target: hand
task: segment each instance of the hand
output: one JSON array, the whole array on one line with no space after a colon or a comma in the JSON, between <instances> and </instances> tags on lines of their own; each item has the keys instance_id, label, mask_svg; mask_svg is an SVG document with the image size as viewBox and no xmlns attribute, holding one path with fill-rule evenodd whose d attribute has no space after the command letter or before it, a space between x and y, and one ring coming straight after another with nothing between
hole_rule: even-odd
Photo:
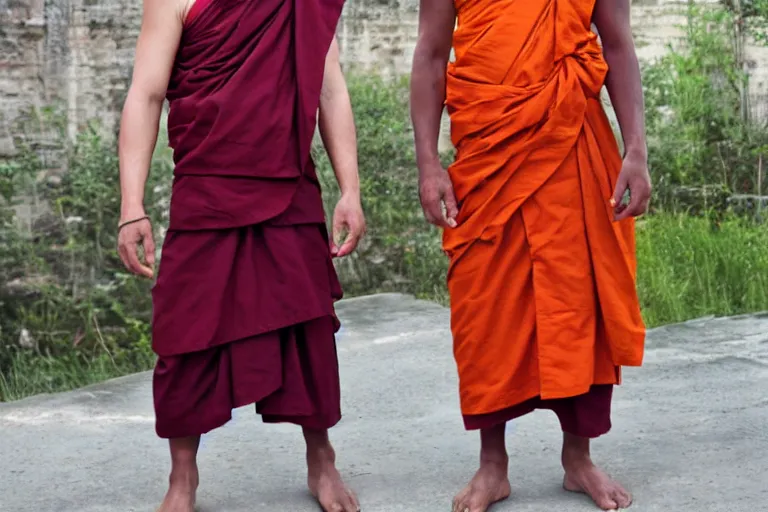
<instances>
[{"instance_id":1,"label":"hand","mask_svg":"<svg viewBox=\"0 0 768 512\"><path fill-rule=\"evenodd\" d=\"M646 157L628 155L624 159L622 167L615 190L610 202L614 210L614 221L620 221L630 217L637 217L647 213L651 196L652 187ZM623 197L628 190L630 198L628 203L623 203Z\"/></svg>"},{"instance_id":2,"label":"hand","mask_svg":"<svg viewBox=\"0 0 768 512\"><path fill-rule=\"evenodd\" d=\"M336 206L333 217L333 228L331 244L331 252L333 257L343 257L352 253L356 248L365 233L366 227L365 219L361 205L359 196L354 194L343 195ZM345 231L348 234L339 248L338 244Z\"/></svg>"},{"instance_id":3,"label":"hand","mask_svg":"<svg viewBox=\"0 0 768 512\"><path fill-rule=\"evenodd\" d=\"M155 256L155 247L151 223L149 219L145 218L136 222L130 222L131 220L144 218L143 213L125 219L121 219L120 225L130 221L120 229L118 235L118 252L121 259L128 270L137 275L152 278L154 274ZM142 245L144 256L144 262L140 262L138 247Z\"/></svg>"},{"instance_id":4,"label":"hand","mask_svg":"<svg viewBox=\"0 0 768 512\"><path fill-rule=\"evenodd\" d=\"M452 184L449 175L441 165L437 164L420 169L419 179L419 196L426 220L432 224L445 228L453 228L457 226L456 219L458 212L458 208Z\"/></svg>"}]
</instances>

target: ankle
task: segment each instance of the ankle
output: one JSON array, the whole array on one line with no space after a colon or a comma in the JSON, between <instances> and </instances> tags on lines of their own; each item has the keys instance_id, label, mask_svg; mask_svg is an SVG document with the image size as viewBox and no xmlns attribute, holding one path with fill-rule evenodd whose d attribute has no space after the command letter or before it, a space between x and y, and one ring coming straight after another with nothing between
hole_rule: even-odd
<instances>
[{"instance_id":1,"label":"ankle","mask_svg":"<svg viewBox=\"0 0 768 512\"><path fill-rule=\"evenodd\" d=\"M317 431L313 430L305 429L304 434L307 451L307 457L311 460L324 461L328 461L332 463L335 461L335 451L328 436L327 430L321 430Z\"/></svg>"},{"instance_id":2,"label":"ankle","mask_svg":"<svg viewBox=\"0 0 768 512\"><path fill-rule=\"evenodd\" d=\"M509 460L506 447L506 424L501 424L491 428L481 430L480 434L481 440L481 448L480 459L481 465L490 465L498 467L507 467Z\"/></svg>"},{"instance_id":3,"label":"ankle","mask_svg":"<svg viewBox=\"0 0 768 512\"><path fill-rule=\"evenodd\" d=\"M564 447L562 455L562 464L566 470L580 468L593 465L589 450L585 450L577 447Z\"/></svg>"},{"instance_id":4,"label":"ankle","mask_svg":"<svg viewBox=\"0 0 768 512\"><path fill-rule=\"evenodd\" d=\"M307 460L314 463L322 463L335 464L336 456L334 448L328 442L327 444L307 445Z\"/></svg>"},{"instance_id":5,"label":"ankle","mask_svg":"<svg viewBox=\"0 0 768 512\"><path fill-rule=\"evenodd\" d=\"M501 452L494 450L481 450L480 459L481 466L491 466L507 468L509 464L509 458L506 452L502 451Z\"/></svg>"},{"instance_id":6,"label":"ankle","mask_svg":"<svg viewBox=\"0 0 768 512\"><path fill-rule=\"evenodd\" d=\"M198 470L196 464L192 463L188 463L184 464L174 464L174 465L171 471L169 479L171 486L192 487L197 487L199 480Z\"/></svg>"}]
</instances>

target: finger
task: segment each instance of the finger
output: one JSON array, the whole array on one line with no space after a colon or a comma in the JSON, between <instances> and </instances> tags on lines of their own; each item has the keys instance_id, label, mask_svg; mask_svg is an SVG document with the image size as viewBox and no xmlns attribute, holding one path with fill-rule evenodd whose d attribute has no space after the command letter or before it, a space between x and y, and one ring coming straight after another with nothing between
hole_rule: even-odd
<instances>
[{"instance_id":1,"label":"finger","mask_svg":"<svg viewBox=\"0 0 768 512\"><path fill-rule=\"evenodd\" d=\"M128 254L127 247L122 243L118 243L118 253L121 260L123 264L127 270L132 271Z\"/></svg>"},{"instance_id":2,"label":"finger","mask_svg":"<svg viewBox=\"0 0 768 512\"><path fill-rule=\"evenodd\" d=\"M633 217L639 217L647 213L649 203L649 199L642 199L635 205L628 208L627 215Z\"/></svg>"},{"instance_id":3,"label":"finger","mask_svg":"<svg viewBox=\"0 0 768 512\"><path fill-rule=\"evenodd\" d=\"M628 184L626 179L623 173L620 174L614 190L614 192L610 200L610 205L614 208L615 212L620 212L623 208L623 198L628 188Z\"/></svg>"},{"instance_id":4,"label":"finger","mask_svg":"<svg viewBox=\"0 0 768 512\"><path fill-rule=\"evenodd\" d=\"M435 198L428 201L424 206L425 211L428 221L433 224L440 227L450 227L447 220L443 214L441 201L439 198Z\"/></svg>"},{"instance_id":5,"label":"finger","mask_svg":"<svg viewBox=\"0 0 768 512\"><path fill-rule=\"evenodd\" d=\"M631 195L631 199L628 206L616 216L616 220L620 221L631 217L635 217L644 213L644 206L647 202L647 195L643 189Z\"/></svg>"},{"instance_id":6,"label":"finger","mask_svg":"<svg viewBox=\"0 0 768 512\"><path fill-rule=\"evenodd\" d=\"M144 257L146 263L149 268L154 269L155 265L155 251L156 249L151 230L151 227L145 235L144 233L143 242Z\"/></svg>"},{"instance_id":7,"label":"finger","mask_svg":"<svg viewBox=\"0 0 768 512\"><path fill-rule=\"evenodd\" d=\"M348 255L352 253L356 248L362 235L359 230L349 234L339 249L338 253L338 257L343 257Z\"/></svg>"},{"instance_id":8,"label":"finger","mask_svg":"<svg viewBox=\"0 0 768 512\"><path fill-rule=\"evenodd\" d=\"M128 269L133 273L139 275L143 275L143 269L138 257L138 247L136 243L127 243L124 247L124 252Z\"/></svg>"},{"instance_id":9,"label":"finger","mask_svg":"<svg viewBox=\"0 0 768 512\"><path fill-rule=\"evenodd\" d=\"M343 220L338 216L334 216L330 244L332 256L337 256L339 251L339 239L344 229L345 224Z\"/></svg>"},{"instance_id":10,"label":"finger","mask_svg":"<svg viewBox=\"0 0 768 512\"><path fill-rule=\"evenodd\" d=\"M456 218L458 214L458 207L454 192L452 186L446 190L444 195L443 202L445 206L445 216L447 224L451 227L457 227Z\"/></svg>"},{"instance_id":11,"label":"finger","mask_svg":"<svg viewBox=\"0 0 768 512\"><path fill-rule=\"evenodd\" d=\"M356 248L358 244L359 239L355 238L351 238L346 240L338 250L337 257L341 258L347 256L353 252Z\"/></svg>"},{"instance_id":12,"label":"finger","mask_svg":"<svg viewBox=\"0 0 768 512\"><path fill-rule=\"evenodd\" d=\"M430 224L434 224L435 222L432 216L427 208L423 204L422 208L425 220Z\"/></svg>"},{"instance_id":13,"label":"finger","mask_svg":"<svg viewBox=\"0 0 768 512\"><path fill-rule=\"evenodd\" d=\"M338 252L338 248L335 243L334 240L332 232L329 236L328 244L329 242L329 247L332 257L336 256Z\"/></svg>"}]
</instances>

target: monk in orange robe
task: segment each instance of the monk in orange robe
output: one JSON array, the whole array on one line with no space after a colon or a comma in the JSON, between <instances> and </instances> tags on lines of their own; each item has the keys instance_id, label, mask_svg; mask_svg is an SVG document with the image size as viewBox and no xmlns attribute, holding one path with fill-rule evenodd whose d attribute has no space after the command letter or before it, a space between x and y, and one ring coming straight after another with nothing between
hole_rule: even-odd
<instances>
[{"instance_id":1,"label":"monk in orange robe","mask_svg":"<svg viewBox=\"0 0 768 512\"><path fill-rule=\"evenodd\" d=\"M504 424L537 408L554 410L565 434L562 455L566 490L587 493L602 510L629 507L632 498L624 489L591 462L589 441L609 431L612 388L621 382L621 366L640 366L643 358L645 332L636 291L634 218L647 210L650 194L640 72L630 31L630 0L422 0L418 41L413 63L411 108L416 140L422 206L429 221L444 228L443 246L449 258L448 285L451 301L451 322L465 427L481 431L480 470L454 501L455 512L481 512L510 495ZM458 153L447 171L439 164L437 146L441 113L445 105L450 116L452 141ZM615 107L624 143L623 158L599 97L604 83Z\"/></svg>"},{"instance_id":2,"label":"monk in orange robe","mask_svg":"<svg viewBox=\"0 0 768 512\"><path fill-rule=\"evenodd\" d=\"M164 99L169 101L168 133L175 163L168 230L153 292L153 348L158 356L153 382L157 435L169 439L172 464L169 489L160 512L193 512L198 484L197 454L200 436L229 422L233 408L253 404L266 423L287 422L301 426L306 440L309 488L326 512L357 512L359 502L340 477L327 431L341 419L339 374L334 332L340 327L333 306L342 293L331 259L353 252L365 226L360 200L354 121L334 36L344 0L145 0L143 23L137 47L133 81L124 108L120 137L120 165L122 196L119 253L129 270L147 277L154 276L152 230L143 205L143 194ZM342 191L333 219L333 237L328 237L319 181L309 152L317 124ZM143 245L144 262L138 258Z\"/></svg>"}]
</instances>

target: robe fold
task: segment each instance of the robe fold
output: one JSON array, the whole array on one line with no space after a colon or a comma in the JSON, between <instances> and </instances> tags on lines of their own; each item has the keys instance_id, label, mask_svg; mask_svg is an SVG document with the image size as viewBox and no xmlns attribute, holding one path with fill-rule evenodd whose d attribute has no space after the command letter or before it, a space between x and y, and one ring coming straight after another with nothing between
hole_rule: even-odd
<instances>
[{"instance_id":1,"label":"robe fold","mask_svg":"<svg viewBox=\"0 0 768 512\"><path fill-rule=\"evenodd\" d=\"M228 422L233 408L254 403L265 421L287 421L313 428L329 428L341 418L338 367L334 335L339 326L332 304L343 295L331 259L320 187L310 153L326 60L344 0L197 0L187 16L167 92L169 103L168 131L175 162L169 225L153 295L153 349L160 356L153 376L157 434L167 438L201 435Z\"/></svg>"},{"instance_id":2,"label":"robe fold","mask_svg":"<svg viewBox=\"0 0 768 512\"><path fill-rule=\"evenodd\" d=\"M604 414L610 414L610 394L601 386L619 384L621 366L638 366L642 363L645 332L635 285L636 273L634 220L615 222L609 200L622 165L619 149L599 96L608 69L591 22L594 0L579 2L552 0L455 0L458 20L454 35L455 60L447 68L446 104L451 120L451 137L458 154L449 171L459 205L458 228L444 230L443 246L450 259L448 276L455 357L459 373L461 406L467 428L486 428L489 421L510 419L537 407L553 408L566 426L568 411L547 401L573 398L578 403L601 403ZM575 428L600 434L610 422L602 419L596 427Z\"/></svg>"}]
</instances>

